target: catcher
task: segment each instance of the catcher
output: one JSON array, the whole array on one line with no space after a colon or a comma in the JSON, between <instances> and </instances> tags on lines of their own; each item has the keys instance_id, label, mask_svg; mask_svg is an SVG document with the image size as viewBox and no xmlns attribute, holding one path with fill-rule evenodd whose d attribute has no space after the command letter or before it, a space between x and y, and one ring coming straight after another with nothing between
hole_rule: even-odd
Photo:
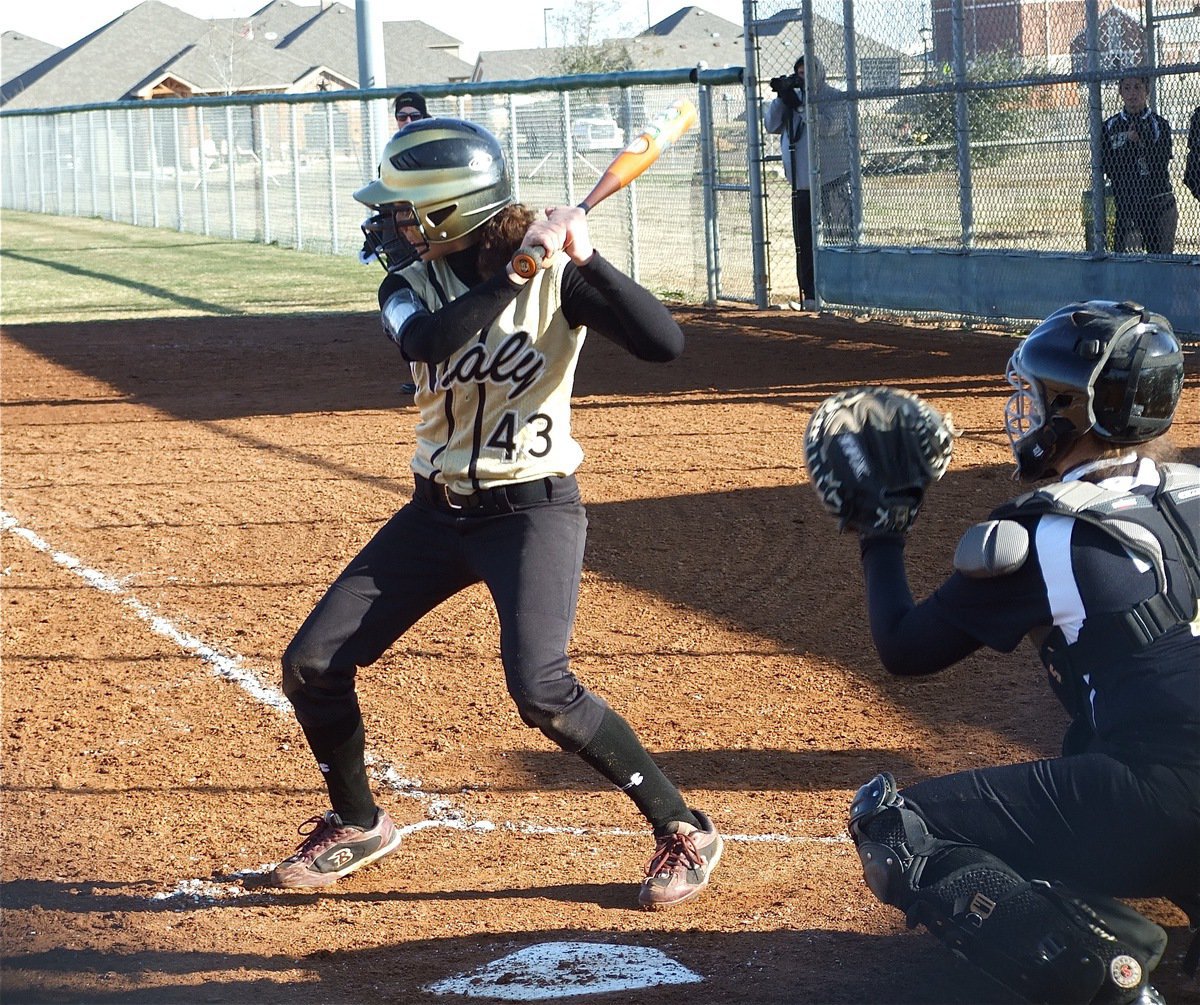
<instances>
[{"instance_id":1,"label":"catcher","mask_svg":"<svg viewBox=\"0 0 1200 1005\"><path fill-rule=\"evenodd\" d=\"M1115 898L1171 898L1195 920L1200 884L1200 613L1200 468L1159 460L1182 389L1183 355L1168 320L1135 304L1094 301L1065 306L1036 327L1010 358L1005 423L1020 480L1060 479L999 507L960 539L951 576L927 599L913 603L902 552L926 486L943 472L954 436L941 416L909 395L882 389L839 395L820 405L807 431L806 456L814 484L829 510L859 533L871 635L886 670L906 677L941 672L984 646L1008 653L1026 636L1038 650L1054 692L1072 717L1060 757L965 771L900 788L883 772L857 790L848 823L871 891L1026 1001L1061 1003L1156 1003L1164 1000L1148 981L1168 942L1164 930Z\"/></svg>"}]
</instances>

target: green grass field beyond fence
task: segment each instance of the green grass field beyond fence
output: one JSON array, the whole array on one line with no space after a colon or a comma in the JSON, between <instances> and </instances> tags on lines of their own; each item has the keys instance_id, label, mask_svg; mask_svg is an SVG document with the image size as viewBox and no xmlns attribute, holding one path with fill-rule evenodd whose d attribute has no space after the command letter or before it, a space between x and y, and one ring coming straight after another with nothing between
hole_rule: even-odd
<instances>
[{"instance_id":1,"label":"green grass field beyond fence","mask_svg":"<svg viewBox=\"0 0 1200 1005\"><path fill-rule=\"evenodd\" d=\"M104 220L3 211L0 215L0 321L7 325L159 317L293 314L373 310L383 270L376 264L362 266L353 256L333 257L249 243L113 223Z\"/></svg>"}]
</instances>

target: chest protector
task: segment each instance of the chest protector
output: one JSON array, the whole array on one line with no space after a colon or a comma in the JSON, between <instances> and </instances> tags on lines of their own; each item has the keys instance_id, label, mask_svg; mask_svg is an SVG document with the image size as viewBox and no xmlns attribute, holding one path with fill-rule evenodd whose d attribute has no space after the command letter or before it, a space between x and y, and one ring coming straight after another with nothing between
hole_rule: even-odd
<instances>
[{"instance_id":1,"label":"chest protector","mask_svg":"<svg viewBox=\"0 0 1200 1005\"><path fill-rule=\"evenodd\" d=\"M1162 635L1181 625L1189 625L1194 637L1200 634L1200 468L1184 464L1158 464L1162 483L1151 493L1112 491L1085 481L1057 483L1012 500L994 514L996 519L1053 514L1087 522L1109 534L1130 553L1144 559L1154 571L1158 592L1123 611L1088 615L1076 641L1068 645L1060 629L1054 628L1041 643L1040 652L1057 692L1091 667L1144 650Z\"/></svg>"}]
</instances>

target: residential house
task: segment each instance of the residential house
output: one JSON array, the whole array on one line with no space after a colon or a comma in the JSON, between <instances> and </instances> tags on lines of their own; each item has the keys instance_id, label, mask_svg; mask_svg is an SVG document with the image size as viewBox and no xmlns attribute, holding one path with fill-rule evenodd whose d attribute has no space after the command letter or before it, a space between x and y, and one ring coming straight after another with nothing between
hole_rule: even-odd
<instances>
[{"instance_id":1,"label":"residential house","mask_svg":"<svg viewBox=\"0 0 1200 1005\"><path fill-rule=\"evenodd\" d=\"M204 20L157 0L146 0L93 33L25 68L0 86L0 104L9 109L44 108L124 100L246 93L297 93L358 88L357 27L353 10L336 2L311 7L275 0L247 18ZM394 86L468 80L473 67L457 56L459 41L422 23L407 21L384 24L384 53L387 78Z\"/></svg>"}]
</instances>

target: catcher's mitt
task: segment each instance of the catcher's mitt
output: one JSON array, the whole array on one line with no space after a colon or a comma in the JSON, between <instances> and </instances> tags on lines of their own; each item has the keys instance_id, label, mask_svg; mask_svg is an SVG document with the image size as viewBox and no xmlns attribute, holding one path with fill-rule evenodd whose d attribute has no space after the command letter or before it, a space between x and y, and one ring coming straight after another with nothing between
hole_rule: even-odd
<instances>
[{"instance_id":1,"label":"catcher's mitt","mask_svg":"<svg viewBox=\"0 0 1200 1005\"><path fill-rule=\"evenodd\" d=\"M916 517L929 484L942 476L948 466L956 432L951 421L910 392L879 386L850 389L823 400L814 413L805 433L805 460L812 482L826 509L839 519L839 531L849 527L865 535L907 533Z\"/></svg>"}]
</instances>

